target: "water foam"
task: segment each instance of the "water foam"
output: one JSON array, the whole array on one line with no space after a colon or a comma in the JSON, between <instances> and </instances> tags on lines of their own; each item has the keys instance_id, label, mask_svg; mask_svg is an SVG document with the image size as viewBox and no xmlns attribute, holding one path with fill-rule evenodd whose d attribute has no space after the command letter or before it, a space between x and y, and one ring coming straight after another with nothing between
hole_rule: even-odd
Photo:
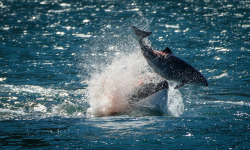
<instances>
[{"instance_id":1,"label":"water foam","mask_svg":"<svg viewBox=\"0 0 250 150\"><path fill-rule=\"evenodd\" d=\"M168 112L172 115L176 117L179 117L184 111L184 105L182 96L179 90L174 89L175 85L174 86L170 86L170 87L168 91L168 103L167 101Z\"/></svg>"}]
</instances>

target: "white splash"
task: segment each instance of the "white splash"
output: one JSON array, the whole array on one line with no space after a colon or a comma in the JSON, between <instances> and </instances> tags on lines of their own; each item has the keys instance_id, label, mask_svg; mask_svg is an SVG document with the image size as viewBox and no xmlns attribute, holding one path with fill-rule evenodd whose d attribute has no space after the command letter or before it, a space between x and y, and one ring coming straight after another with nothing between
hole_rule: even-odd
<instances>
[{"instance_id":1,"label":"white splash","mask_svg":"<svg viewBox=\"0 0 250 150\"><path fill-rule=\"evenodd\" d=\"M116 113L122 113L128 109L127 101L128 97L140 84L152 82L156 83L163 80L161 77L152 71L142 54L137 40L134 38L132 30L129 32L126 26L114 28L118 32L110 32L113 34L108 36L108 31L111 29L109 25L107 28L107 32L104 32L105 38L103 39L96 39L99 41L89 48L95 53L99 51L98 47L106 48L104 52L108 53L102 56L108 58L103 60L111 63L103 67L100 63L100 59L96 60L90 60L88 64L94 64L92 65L88 65L87 71L90 66L97 68L98 72L91 73L91 78L87 83L88 85L87 90L87 94L89 101L90 108L87 111L87 116L105 116L112 115ZM168 99L169 103L165 101L166 105L168 104L170 105L165 107L169 112L175 116L179 116L183 111L184 107L181 95L178 90L169 90L170 97ZM128 26L134 25L149 31L149 21L141 15L140 15L138 19L133 20ZM109 53L115 54L114 57L116 58L109 58ZM150 40L145 41L150 45ZM116 36L113 35L114 33L119 34ZM92 67L90 71L93 71ZM163 94L167 96L167 93Z\"/></svg>"},{"instance_id":2,"label":"white splash","mask_svg":"<svg viewBox=\"0 0 250 150\"><path fill-rule=\"evenodd\" d=\"M112 63L106 67L102 73L94 75L88 83L88 90L90 101L90 107L87 113L96 116L101 116L112 115L113 113L125 111L127 108L127 103L126 99L129 94L131 94L134 89L139 85L143 83L146 83L152 80L156 76L148 70L147 64L143 57L138 49L138 53L133 53L127 56L121 57L114 59Z\"/></svg>"},{"instance_id":3,"label":"white splash","mask_svg":"<svg viewBox=\"0 0 250 150\"><path fill-rule=\"evenodd\" d=\"M137 86L144 83L154 82L158 82L163 79L156 74L151 72L149 67L145 59L138 48L138 52L131 54L127 56L123 56L115 59L113 61L110 65L106 66L104 70L99 74L94 74L88 83L88 92L90 108L87 111L87 116L105 116L112 115L116 113L122 113L128 109L127 101L128 95L130 95ZM180 116L184 110L184 106L182 96L179 90L174 90L172 86L168 92L168 99L166 105L168 112L172 115L176 117Z\"/></svg>"},{"instance_id":4,"label":"white splash","mask_svg":"<svg viewBox=\"0 0 250 150\"><path fill-rule=\"evenodd\" d=\"M179 90L178 89L174 89L175 85L174 86L170 86L168 92L168 101L167 103L168 111L172 116L179 117L184 111L184 105L182 96Z\"/></svg>"}]
</instances>

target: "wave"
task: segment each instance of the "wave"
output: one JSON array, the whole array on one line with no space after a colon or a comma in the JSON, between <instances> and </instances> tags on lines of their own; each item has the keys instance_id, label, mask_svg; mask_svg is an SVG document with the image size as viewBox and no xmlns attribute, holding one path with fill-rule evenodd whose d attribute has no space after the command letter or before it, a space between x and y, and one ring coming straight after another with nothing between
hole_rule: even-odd
<instances>
[{"instance_id":1,"label":"wave","mask_svg":"<svg viewBox=\"0 0 250 150\"><path fill-rule=\"evenodd\" d=\"M24 115L27 114L23 111L25 110L18 110L4 109L0 108L0 113L4 113L13 114L17 114Z\"/></svg>"},{"instance_id":2,"label":"wave","mask_svg":"<svg viewBox=\"0 0 250 150\"><path fill-rule=\"evenodd\" d=\"M83 93L83 89L76 89L72 90L58 89L50 87L45 87L34 85L16 85L2 84L4 85L0 85L1 90L2 90L6 92L19 93L23 92L31 94L38 94L42 96L51 97L67 97L71 94L79 94Z\"/></svg>"},{"instance_id":3,"label":"wave","mask_svg":"<svg viewBox=\"0 0 250 150\"><path fill-rule=\"evenodd\" d=\"M82 117L86 114L86 110L89 106L85 99L83 101L85 90L83 89L78 89L72 88L62 89L50 87L44 87L36 85L14 85L2 84L0 87L0 92L3 94L0 96L1 100L0 106L1 105L0 111L0 115L2 119L19 118L41 118L53 116L74 117Z\"/></svg>"},{"instance_id":4,"label":"wave","mask_svg":"<svg viewBox=\"0 0 250 150\"><path fill-rule=\"evenodd\" d=\"M236 105L245 106L250 106L250 102L242 101L222 101L216 100L218 101L208 102L211 103L215 103L228 104Z\"/></svg>"}]
</instances>

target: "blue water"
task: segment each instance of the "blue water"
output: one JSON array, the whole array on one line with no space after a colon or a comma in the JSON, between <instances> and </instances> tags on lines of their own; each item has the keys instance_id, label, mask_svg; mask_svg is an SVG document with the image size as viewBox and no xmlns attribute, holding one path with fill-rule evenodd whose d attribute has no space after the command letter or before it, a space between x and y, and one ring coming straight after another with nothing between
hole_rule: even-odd
<instances>
[{"instance_id":1,"label":"blue water","mask_svg":"<svg viewBox=\"0 0 250 150\"><path fill-rule=\"evenodd\" d=\"M249 75L250 61L250 29L250 2L246 0L209 0L155 1L151 0L143 1L129 0L125 1L111 0L72 1L56 0L33 1L17 0L1 0L0 6L0 149L164 149L250 149L250 91L249 87L250 79ZM153 32L148 41L154 49L163 50L166 46L170 47L175 55L190 63L196 68L208 79L209 87L186 85L176 93L172 93L172 102L171 113L158 113L154 111L131 110L131 113L126 113L115 116L110 116L105 109L103 117L96 115L105 108L114 109L121 109L122 104L119 98L130 91L128 85L141 70L144 75L157 76L150 69L142 56L136 39L130 26L134 25ZM110 103L110 97L120 103Z\"/></svg>"}]
</instances>

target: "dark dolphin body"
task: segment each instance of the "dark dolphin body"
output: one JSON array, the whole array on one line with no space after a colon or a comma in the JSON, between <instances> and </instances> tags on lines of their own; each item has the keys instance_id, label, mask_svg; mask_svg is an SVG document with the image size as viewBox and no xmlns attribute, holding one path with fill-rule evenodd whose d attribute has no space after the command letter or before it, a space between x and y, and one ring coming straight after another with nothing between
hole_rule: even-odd
<instances>
[{"instance_id":1,"label":"dark dolphin body","mask_svg":"<svg viewBox=\"0 0 250 150\"><path fill-rule=\"evenodd\" d=\"M163 82L155 83L151 83L143 84L135 88L134 92L129 95L128 94L127 101L128 99L127 109L123 111L115 111L110 114L112 116L120 115L125 114L129 114L135 112L135 111L139 113L142 112L151 114L162 115L163 112L160 109L154 109L160 106L156 106L155 106L151 108L148 108L144 106L138 105L137 106L138 102L142 101L147 98L153 95L162 90L168 90L169 86L167 81L161 81ZM158 102L163 100L161 99L157 99ZM158 105L157 104L155 101L154 104Z\"/></svg>"},{"instance_id":2,"label":"dark dolphin body","mask_svg":"<svg viewBox=\"0 0 250 150\"><path fill-rule=\"evenodd\" d=\"M144 42L143 39L150 35L152 32L143 31L133 26L134 33L137 35L142 52L149 65L152 67L155 72L167 80L171 80L177 82L178 82L178 85L174 88L178 88L181 87L186 84L191 84L208 86L207 80L205 78L202 74L189 64L181 59L173 55L170 49L168 48L167 47L165 52L155 51Z\"/></svg>"},{"instance_id":3,"label":"dark dolphin body","mask_svg":"<svg viewBox=\"0 0 250 150\"><path fill-rule=\"evenodd\" d=\"M169 87L168 82L166 81L161 81L163 82L156 83L152 83L144 84L136 88L134 92L130 95L128 99L130 105L131 104L135 103L154 94L161 90L166 89L166 91Z\"/></svg>"}]
</instances>

